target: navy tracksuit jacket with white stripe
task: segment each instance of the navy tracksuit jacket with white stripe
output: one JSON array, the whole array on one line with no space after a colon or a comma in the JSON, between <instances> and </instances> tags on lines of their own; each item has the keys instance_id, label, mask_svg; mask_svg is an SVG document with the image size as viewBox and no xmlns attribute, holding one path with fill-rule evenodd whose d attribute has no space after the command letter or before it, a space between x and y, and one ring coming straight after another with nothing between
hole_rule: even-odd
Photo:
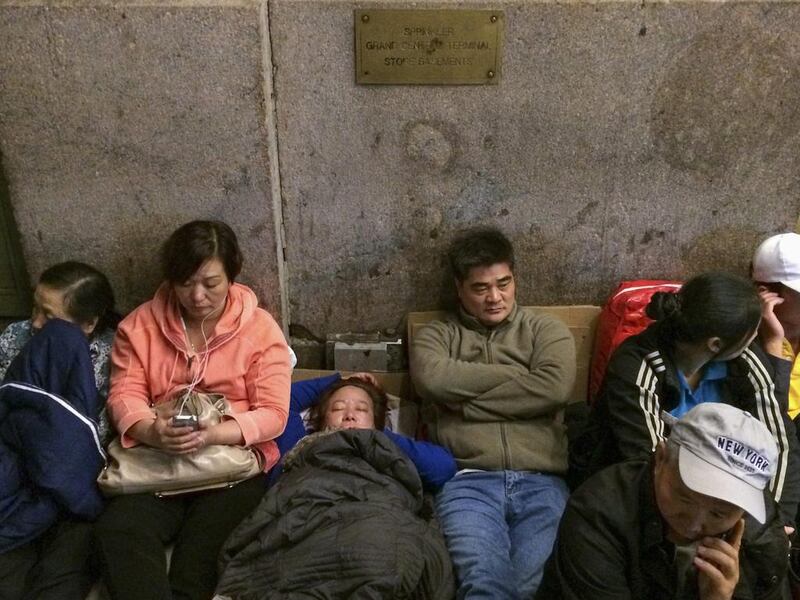
<instances>
[{"instance_id":1,"label":"navy tracksuit jacket with white stripe","mask_svg":"<svg viewBox=\"0 0 800 600\"><path fill-rule=\"evenodd\" d=\"M62 517L94 520L103 508L103 501L95 481L105 459L97 431L98 398L87 339L78 326L56 319L51 321L29 341L10 366L0 390L0 553L16 548L38 537Z\"/></svg>"}]
</instances>

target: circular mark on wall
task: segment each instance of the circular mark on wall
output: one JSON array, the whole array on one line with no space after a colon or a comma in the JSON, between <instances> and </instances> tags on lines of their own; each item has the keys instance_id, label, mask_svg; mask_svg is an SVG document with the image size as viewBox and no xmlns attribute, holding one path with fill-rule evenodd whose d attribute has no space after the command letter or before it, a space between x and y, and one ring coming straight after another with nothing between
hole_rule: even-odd
<instances>
[{"instance_id":1,"label":"circular mark on wall","mask_svg":"<svg viewBox=\"0 0 800 600\"><path fill-rule=\"evenodd\" d=\"M407 156L414 161L427 163L431 168L439 170L444 169L449 166L455 155L454 144L452 140L455 136L444 131L442 126L427 122L411 122L405 128L405 148Z\"/></svg>"},{"instance_id":2,"label":"circular mark on wall","mask_svg":"<svg viewBox=\"0 0 800 600\"><path fill-rule=\"evenodd\" d=\"M723 175L744 159L768 162L786 141L799 130L800 72L786 44L765 32L732 23L696 36L668 70L656 93L653 108L653 131L656 148L671 166L711 178Z\"/></svg>"}]
</instances>

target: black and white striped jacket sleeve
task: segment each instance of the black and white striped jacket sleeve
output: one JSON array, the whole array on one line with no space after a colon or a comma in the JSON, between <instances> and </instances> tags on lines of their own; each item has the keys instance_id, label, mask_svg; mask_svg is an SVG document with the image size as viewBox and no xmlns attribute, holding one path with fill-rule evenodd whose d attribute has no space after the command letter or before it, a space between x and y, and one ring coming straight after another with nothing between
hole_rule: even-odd
<instances>
[{"instance_id":1,"label":"black and white striped jacket sleeve","mask_svg":"<svg viewBox=\"0 0 800 600\"><path fill-rule=\"evenodd\" d=\"M787 361L766 355L754 344L741 355L748 368L748 379L753 389L752 399L748 396L747 400L752 402L752 406L741 406L764 423L773 435L779 448L778 462L775 475L770 483L769 490L775 500L779 504L781 516L785 524L794 526L800 494L800 449L794 425L786 411L787 406L788 380L791 364Z\"/></svg>"},{"instance_id":2,"label":"black and white striped jacket sleeve","mask_svg":"<svg viewBox=\"0 0 800 600\"><path fill-rule=\"evenodd\" d=\"M607 414L609 430L607 434L614 438L618 457L623 460L649 456L655 449L659 441L664 440L666 435L663 421L660 416L661 408L661 399L659 395L659 376L665 369L663 358L658 350L654 350L644 355L634 352L628 352L619 351L613 356L608 368L598 403L603 404L603 411Z\"/></svg>"}]
</instances>

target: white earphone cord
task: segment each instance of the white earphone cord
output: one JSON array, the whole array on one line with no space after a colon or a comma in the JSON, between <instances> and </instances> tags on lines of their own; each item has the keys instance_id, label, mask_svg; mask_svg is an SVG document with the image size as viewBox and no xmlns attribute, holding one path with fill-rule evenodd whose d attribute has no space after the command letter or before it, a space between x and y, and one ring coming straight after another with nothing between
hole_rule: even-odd
<instances>
[{"instance_id":1,"label":"white earphone cord","mask_svg":"<svg viewBox=\"0 0 800 600\"><path fill-rule=\"evenodd\" d=\"M205 321L224 307L224 303L219 308L206 315L201 322L201 333L203 337L203 342L204 350L200 353L200 365L191 381L186 387L178 413L182 413L189 396L204 377L208 365L209 355L208 340L204 328ZM188 329L183 321L184 329L188 337Z\"/></svg>"}]
</instances>

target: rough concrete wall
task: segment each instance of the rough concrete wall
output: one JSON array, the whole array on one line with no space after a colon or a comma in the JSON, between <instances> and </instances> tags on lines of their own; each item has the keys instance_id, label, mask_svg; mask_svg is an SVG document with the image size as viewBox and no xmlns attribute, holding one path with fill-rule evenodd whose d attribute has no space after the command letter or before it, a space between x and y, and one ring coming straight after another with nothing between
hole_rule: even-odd
<instances>
[{"instance_id":1,"label":"rough concrete wall","mask_svg":"<svg viewBox=\"0 0 800 600\"><path fill-rule=\"evenodd\" d=\"M73 257L90 262L108 272L125 311L151 296L158 281L157 247L178 224L197 218L224 219L237 231L247 260L242 280L254 286L262 302L280 318L279 289L264 108L264 80L258 4L223 2L218 6L154 5L44 6L7 2L0 6L0 141L27 263L34 278L50 263Z\"/></svg>"},{"instance_id":2,"label":"rough concrete wall","mask_svg":"<svg viewBox=\"0 0 800 600\"><path fill-rule=\"evenodd\" d=\"M506 19L503 77L498 87L355 86L353 70L353 8L366 6L349 2L270 0L292 323L321 336L330 331L365 330L396 326L406 311L439 307L446 290L440 255L456 230L478 223L494 223L509 233L519 252L518 289L523 303L600 303L619 280L641 276L679 278L715 267L744 272L755 242L767 233L793 228L799 209L800 3L492 2L490 7L503 7ZM455 2L435 6L488 6Z\"/></svg>"},{"instance_id":3,"label":"rough concrete wall","mask_svg":"<svg viewBox=\"0 0 800 600\"><path fill-rule=\"evenodd\" d=\"M792 2L713 3L569 2L414 2L414 7L502 7L506 20L503 77L498 87L355 86L353 68L353 1L269 0L269 27L260 27L260 1L137 3L84 0L39 6L29 1L0 1L0 143L28 265L35 277L48 263L73 257L93 262L109 273L126 310L150 295L157 282L155 248L176 225L192 218L213 217L229 221L240 234L248 261L244 278L276 314L279 307L279 267L275 243L271 171L279 158L287 244L291 321L315 333L395 327L408 310L439 307L448 289L440 254L457 229L479 223L494 223L506 230L518 247L520 301L527 303L600 302L619 279L642 276L682 278L711 267L743 271L758 237L795 226L799 204L800 4ZM264 76L275 67L279 153L269 145ZM262 60L271 46L275 64ZM380 2L357 7L403 5Z\"/></svg>"}]
</instances>

